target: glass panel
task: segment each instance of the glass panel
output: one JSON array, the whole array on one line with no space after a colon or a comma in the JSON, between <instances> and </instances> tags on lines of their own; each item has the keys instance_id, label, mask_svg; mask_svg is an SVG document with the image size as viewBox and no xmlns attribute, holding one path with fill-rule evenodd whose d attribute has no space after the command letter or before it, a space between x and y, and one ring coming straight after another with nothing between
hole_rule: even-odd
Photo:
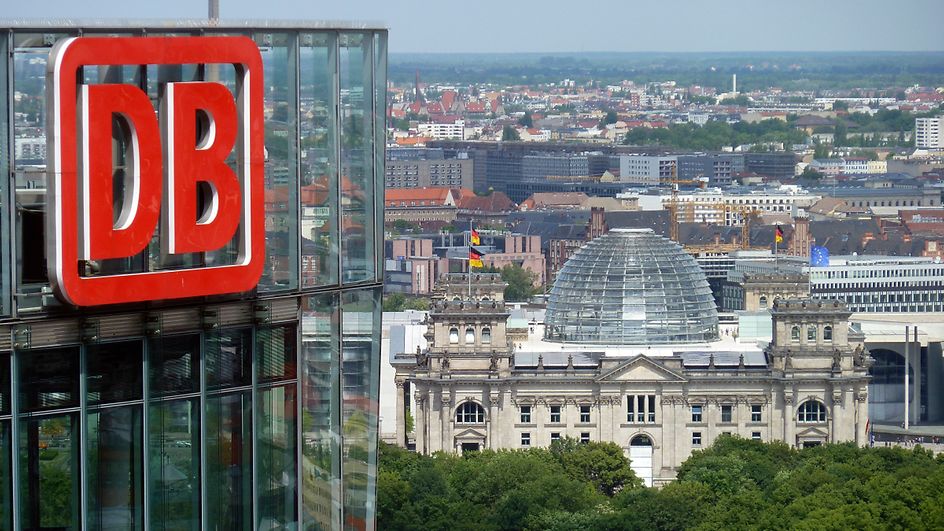
<instances>
[{"instance_id":1,"label":"glass panel","mask_svg":"<svg viewBox=\"0 0 944 531\"><path fill-rule=\"evenodd\" d=\"M375 279L374 206L373 111L371 59L373 46L369 34L349 33L340 35L341 152L342 262L342 280L346 283Z\"/></svg>"},{"instance_id":2,"label":"glass panel","mask_svg":"<svg viewBox=\"0 0 944 531\"><path fill-rule=\"evenodd\" d=\"M257 529L281 529L297 527L296 497L297 473L296 450L297 446L296 425L296 393L294 385L269 388L259 392L259 406L256 410L257 418L257 448L256 453L258 477L256 481L258 501L257 510Z\"/></svg>"},{"instance_id":3,"label":"glass panel","mask_svg":"<svg viewBox=\"0 0 944 531\"><path fill-rule=\"evenodd\" d=\"M8 415L11 411L11 367L10 362L11 358L10 353L0 353L0 415Z\"/></svg>"},{"instance_id":4,"label":"glass panel","mask_svg":"<svg viewBox=\"0 0 944 531\"><path fill-rule=\"evenodd\" d=\"M18 353L18 361L20 373L20 411L29 412L78 406L79 400L78 388L79 384L79 353L77 347L55 349L23 351Z\"/></svg>"},{"instance_id":5,"label":"glass panel","mask_svg":"<svg viewBox=\"0 0 944 531\"><path fill-rule=\"evenodd\" d=\"M59 529L76 530L80 528L79 502L79 426L77 412L69 414L21 421L19 448L20 472L20 524L23 529Z\"/></svg>"},{"instance_id":6,"label":"glass panel","mask_svg":"<svg viewBox=\"0 0 944 531\"><path fill-rule=\"evenodd\" d=\"M265 144L267 156L265 162L266 266L259 284L259 291L269 291L297 287L297 244L298 240L297 211L297 152L296 129L297 111L295 107L296 97L295 43L293 34L265 34L256 36L263 62L265 89Z\"/></svg>"},{"instance_id":7,"label":"glass panel","mask_svg":"<svg viewBox=\"0 0 944 531\"><path fill-rule=\"evenodd\" d=\"M7 195L12 155L8 150L9 143L6 139L9 131L11 111L10 104L13 100L10 96L9 89L9 32L0 32L0 57L5 58L0 63L0 138L4 139L0 144L0 176L4 176L0 181L0 212L10 213L10 206ZM6 315L10 314L10 280L7 272L10 265L9 242L11 241L7 225L8 215L0 216L0 232L3 236L3 243L0 247L0 314Z\"/></svg>"},{"instance_id":8,"label":"glass panel","mask_svg":"<svg viewBox=\"0 0 944 531\"><path fill-rule=\"evenodd\" d=\"M200 416L199 401L195 398L157 403L149 407L149 478L150 526L151 530L197 530L201 529L200 514Z\"/></svg>"},{"instance_id":9,"label":"glass panel","mask_svg":"<svg viewBox=\"0 0 944 531\"><path fill-rule=\"evenodd\" d=\"M376 475L379 368L379 343L376 339L375 329L380 325L380 289L346 292L342 296L342 321L343 429L343 443L344 527L348 529L362 529L374 523L374 508L370 501L375 493Z\"/></svg>"},{"instance_id":10,"label":"glass panel","mask_svg":"<svg viewBox=\"0 0 944 531\"><path fill-rule=\"evenodd\" d=\"M14 139L13 168L14 172L16 212L16 229L17 291L23 294L18 301L19 309L35 309L41 306L42 298L39 293L47 281L45 258L45 227L44 222L46 178L45 173L45 65L49 49L44 47L22 47L15 50L13 58L13 91L19 95L13 99ZM34 46L41 46L43 36L37 36L36 42L28 43Z\"/></svg>"},{"instance_id":11,"label":"glass panel","mask_svg":"<svg viewBox=\"0 0 944 531\"><path fill-rule=\"evenodd\" d=\"M252 528L251 423L251 399L248 391L210 397L207 398L206 437L206 522L211 530L228 531Z\"/></svg>"},{"instance_id":12,"label":"glass panel","mask_svg":"<svg viewBox=\"0 0 944 531\"><path fill-rule=\"evenodd\" d=\"M198 392L200 384L200 368L199 363L200 335L195 334L182 336L164 336L148 340L148 348L150 372L150 388L152 396L164 396L176 394Z\"/></svg>"},{"instance_id":13,"label":"glass panel","mask_svg":"<svg viewBox=\"0 0 944 531\"><path fill-rule=\"evenodd\" d=\"M302 288L338 283L338 224L337 201L338 193L337 130L336 118L337 93L335 88L336 54L337 39L334 33L301 34L300 63L300 103L299 116L301 180L301 235L302 251L301 270Z\"/></svg>"},{"instance_id":14,"label":"glass panel","mask_svg":"<svg viewBox=\"0 0 944 531\"><path fill-rule=\"evenodd\" d=\"M143 530L143 479L142 410L140 405L132 406L105 409L88 414L87 474L88 530Z\"/></svg>"},{"instance_id":15,"label":"glass panel","mask_svg":"<svg viewBox=\"0 0 944 531\"><path fill-rule=\"evenodd\" d=\"M88 400L89 405L135 400L140 400L142 396L142 353L143 343L138 341L107 343L88 346L86 355Z\"/></svg>"},{"instance_id":16,"label":"glass panel","mask_svg":"<svg viewBox=\"0 0 944 531\"><path fill-rule=\"evenodd\" d=\"M337 446L340 436L339 315L336 295L328 294L303 298L302 323L302 442L302 472L303 484L302 492L303 530L340 529L340 456Z\"/></svg>"},{"instance_id":17,"label":"glass panel","mask_svg":"<svg viewBox=\"0 0 944 531\"><path fill-rule=\"evenodd\" d=\"M12 487L11 456L12 447L11 440L11 420L0 421L0 530L6 531L12 529Z\"/></svg>"},{"instance_id":18,"label":"glass panel","mask_svg":"<svg viewBox=\"0 0 944 531\"><path fill-rule=\"evenodd\" d=\"M280 327L259 329L256 333L256 342L257 362L259 373L257 377L259 382L265 382L295 378L297 361L296 350L297 339L295 326Z\"/></svg>"},{"instance_id":19,"label":"glass panel","mask_svg":"<svg viewBox=\"0 0 944 531\"><path fill-rule=\"evenodd\" d=\"M247 329L218 330L206 335L206 358L207 388L212 389L217 389L225 387L251 385L251 331Z\"/></svg>"},{"instance_id":20,"label":"glass panel","mask_svg":"<svg viewBox=\"0 0 944 531\"><path fill-rule=\"evenodd\" d=\"M385 167L386 126L387 74L387 36L385 32L374 33L374 129L375 133L374 150L374 170L376 197L383 198ZM383 253L381 249L376 249L375 264L377 280L382 280L383 270ZM375 201L375 220L383 220L383 201Z\"/></svg>"}]
</instances>

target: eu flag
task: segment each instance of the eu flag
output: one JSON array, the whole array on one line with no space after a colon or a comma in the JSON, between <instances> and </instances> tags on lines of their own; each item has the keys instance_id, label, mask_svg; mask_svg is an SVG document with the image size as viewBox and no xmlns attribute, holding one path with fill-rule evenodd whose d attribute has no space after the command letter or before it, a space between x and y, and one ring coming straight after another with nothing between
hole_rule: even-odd
<instances>
[{"instance_id":1,"label":"eu flag","mask_svg":"<svg viewBox=\"0 0 944 531\"><path fill-rule=\"evenodd\" d=\"M826 247L820 246L812 246L810 254L810 265L814 267L829 267L829 251Z\"/></svg>"}]
</instances>

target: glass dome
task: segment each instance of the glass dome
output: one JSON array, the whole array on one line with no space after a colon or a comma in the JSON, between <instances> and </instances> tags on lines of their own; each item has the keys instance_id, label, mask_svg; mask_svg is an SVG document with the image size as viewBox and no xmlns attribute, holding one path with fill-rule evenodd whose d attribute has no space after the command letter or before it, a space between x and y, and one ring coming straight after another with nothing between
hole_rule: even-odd
<instances>
[{"instance_id":1,"label":"glass dome","mask_svg":"<svg viewBox=\"0 0 944 531\"><path fill-rule=\"evenodd\" d=\"M649 229L614 229L585 245L570 258L559 272L548 301L545 322L545 336L546 340L575 343L621 345L641 345L687 343L711 341L718 339L718 315L710 287L704 274L693 257L686 253L677 243L655 234Z\"/></svg>"}]
</instances>

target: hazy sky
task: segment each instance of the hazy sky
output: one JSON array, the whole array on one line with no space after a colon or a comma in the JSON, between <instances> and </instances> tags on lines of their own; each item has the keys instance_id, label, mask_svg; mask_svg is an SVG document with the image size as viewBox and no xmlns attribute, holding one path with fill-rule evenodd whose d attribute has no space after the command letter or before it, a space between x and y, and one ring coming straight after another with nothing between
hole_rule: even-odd
<instances>
[{"instance_id":1,"label":"hazy sky","mask_svg":"<svg viewBox=\"0 0 944 531\"><path fill-rule=\"evenodd\" d=\"M417 0L220 0L222 18L245 18L347 20L376 21L390 28L390 52L538 52L583 51L727 51L944 50L944 0L540 0L474 0L469 2ZM201 18L206 16L206 0L1 0L0 18L40 17L55 18Z\"/></svg>"}]
</instances>

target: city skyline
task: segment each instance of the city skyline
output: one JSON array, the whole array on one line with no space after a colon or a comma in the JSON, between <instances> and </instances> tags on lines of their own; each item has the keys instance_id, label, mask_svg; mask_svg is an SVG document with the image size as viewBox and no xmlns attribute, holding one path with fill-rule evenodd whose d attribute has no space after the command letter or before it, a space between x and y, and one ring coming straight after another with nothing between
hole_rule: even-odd
<instances>
[{"instance_id":1,"label":"city skyline","mask_svg":"<svg viewBox=\"0 0 944 531\"><path fill-rule=\"evenodd\" d=\"M289 1L266 5L265 13L248 0L221 0L220 10L222 19L376 20L391 29L390 53L440 52L445 53L497 53L630 52L905 51L944 51L944 38L938 23L944 16L944 5L934 0L911 0L893 5L875 0L831 2L794 1L784 10L784 4L766 5L740 0L725 3L723 7L694 0L682 0L672 12L662 4L628 4L609 2L595 9L572 10L564 2L527 2L506 3L484 0L474 6L433 9L415 0L393 3L370 0L320 4ZM52 12L60 19L131 18L205 18L207 10L206 3L168 0L157 5L104 0L88 6L62 0L45 0L8 6L3 17L8 19L43 18ZM611 27L601 26L601 21L626 21ZM771 20L787 21L771 26Z\"/></svg>"}]
</instances>

